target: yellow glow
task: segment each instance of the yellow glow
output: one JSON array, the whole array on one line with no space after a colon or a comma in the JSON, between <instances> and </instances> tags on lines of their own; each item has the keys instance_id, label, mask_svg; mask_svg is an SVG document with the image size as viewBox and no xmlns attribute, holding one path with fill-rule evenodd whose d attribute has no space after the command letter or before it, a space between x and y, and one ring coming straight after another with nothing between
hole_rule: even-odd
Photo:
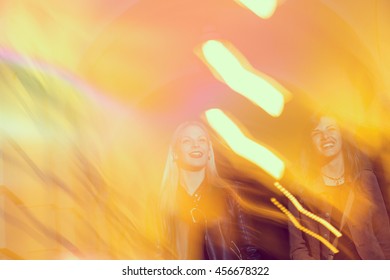
<instances>
[{"instance_id":1,"label":"yellow glow","mask_svg":"<svg viewBox=\"0 0 390 280\"><path fill-rule=\"evenodd\" d=\"M278 182L273 183L293 204L297 209L298 211L312 219L321 224L325 227L337 237L341 237L342 235L340 231L339 231L333 226L330 223L305 209L303 207L293 195Z\"/></svg>"},{"instance_id":2,"label":"yellow glow","mask_svg":"<svg viewBox=\"0 0 390 280\"><path fill-rule=\"evenodd\" d=\"M203 54L207 62L222 78L227 85L236 92L242 95L264 110L273 117L277 117L282 113L284 106L284 99L283 95L275 85L274 87L275 81L271 81L269 77L264 78L249 69L245 69L236 56L221 42L213 40L208 40L202 47Z\"/></svg>"},{"instance_id":3,"label":"yellow glow","mask_svg":"<svg viewBox=\"0 0 390 280\"><path fill-rule=\"evenodd\" d=\"M274 198L271 198L271 202L281 210L290 220L296 228L297 228L303 232L315 238L325 245L326 246L334 253L338 253L340 251L334 246L327 240L321 236L308 229L300 224L297 219L293 216L291 212L290 212L280 203Z\"/></svg>"},{"instance_id":4,"label":"yellow glow","mask_svg":"<svg viewBox=\"0 0 390 280\"><path fill-rule=\"evenodd\" d=\"M269 150L261 145L246 137L236 125L233 121L231 121L220 109L212 109L205 112L207 120L210 125L227 143L232 150L239 155L255 164L261 168L275 179L280 179L283 175L285 167L283 161Z\"/></svg>"},{"instance_id":5,"label":"yellow glow","mask_svg":"<svg viewBox=\"0 0 390 280\"><path fill-rule=\"evenodd\" d=\"M278 1L276 0L237 0L235 1L243 5L247 8L249 9L258 16L264 19L267 19L271 17L274 13L277 7Z\"/></svg>"},{"instance_id":6,"label":"yellow glow","mask_svg":"<svg viewBox=\"0 0 390 280\"><path fill-rule=\"evenodd\" d=\"M8 220L0 219L0 247L7 250L0 253L0 258L21 259L138 259L152 258L156 230L147 228L147 223L156 223L149 215L148 200L155 191L151 190L160 179L160 170L142 175L137 163L131 159L145 156L145 149L141 149L139 145L147 143L144 138L142 142L138 136L144 137L151 130L133 122L130 117L111 107L109 103L100 102L98 93L94 91L82 91L82 84L76 79L65 79L66 76L47 67L34 67L37 61L24 59L17 60L11 56L7 56L18 64L0 63L0 92L2 92L2 101L0 105L0 180L3 188L0 192L0 214L9 216ZM144 188L143 192L129 183L129 178L136 178L142 176ZM119 131L122 137L111 137ZM138 192L136 200L131 197L134 192ZM110 146L110 153L105 151ZM146 137L153 140L157 137Z\"/></svg>"},{"instance_id":7,"label":"yellow glow","mask_svg":"<svg viewBox=\"0 0 390 280\"><path fill-rule=\"evenodd\" d=\"M0 258L25 259L149 259L162 258L154 245L162 234L159 209L161 174L167 146L174 124L190 116L196 118L200 109L220 101L203 94L194 97L195 93L204 89L214 89L214 84L203 78L211 71L223 82L242 90L243 85L250 88L262 78L283 94L284 105L290 97L277 85L282 82L294 93L295 101L278 124L278 133L267 138L280 153L285 164L295 159L306 114L329 107L339 120L341 128L356 136L358 144L383 171L378 174L386 204L390 207L390 188L385 187L390 177L390 153L388 147L390 136L389 110L390 102L390 15L390 1L379 1L375 6L369 1L290 1L283 11L280 6L284 0L198 1L196 10L189 0L180 5L181 15L177 16L177 9L167 9L165 1L129 1L84 0L75 5L72 1L20 0L2 0L0 4L0 96ZM199 52L207 67L203 70L189 53L195 45L217 35L224 36L239 46L250 62L225 41L216 48L218 68L208 64L199 44ZM283 227L287 216L272 204L259 203L250 193L239 202L247 211ZM355 213L347 218L355 224L364 224L375 202L370 197L357 193L355 198L360 206ZM267 251L283 257L288 247L282 236L272 231L260 241ZM219 162L228 173L231 164L238 168L245 160L219 146L223 159ZM274 185L263 182L256 164L241 174L248 180L260 178L259 183L278 193ZM254 97L277 105L266 90L255 90ZM229 104L231 110L247 110L248 104L233 104L227 95L227 100L217 104ZM313 197L320 195L313 186L303 181L300 185ZM332 198L327 203L340 211L344 211ZM252 13L261 8L259 15L270 20L263 20ZM271 73L278 83L263 74ZM161 16L154 16L154 11L160 11ZM263 229L256 226L253 233ZM249 139L242 126L238 126Z\"/></svg>"}]
</instances>

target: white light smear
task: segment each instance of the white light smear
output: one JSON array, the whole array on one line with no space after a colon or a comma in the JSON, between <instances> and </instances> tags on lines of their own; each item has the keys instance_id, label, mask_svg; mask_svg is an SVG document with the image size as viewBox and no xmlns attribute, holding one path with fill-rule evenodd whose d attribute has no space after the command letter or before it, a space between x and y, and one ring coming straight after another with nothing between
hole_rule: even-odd
<instances>
[{"instance_id":1,"label":"white light smear","mask_svg":"<svg viewBox=\"0 0 390 280\"><path fill-rule=\"evenodd\" d=\"M209 124L226 142L235 153L248 160L264 170L264 171L277 180L279 180L283 175L285 168L284 162L266 148L250 139L246 137L232 120L228 117L219 109L209 109L205 114Z\"/></svg>"},{"instance_id":2,"label":"white light smear","mask_svg":"<svg viewBox=\"0 0 390 280\"><path fill-rule=\"evenodd\" d=\"M273 80L265 75L262 77L258 74L246 69L242 65L237 57L221 42L214 40L210 40L202 45L203 54L209 66L219 74L223 80L231 89L245 97L274 117L278 117L282 113L284 106L284 95L278 90L284 88ZM278 88L274 86L278 84Z\"/></svg>"},{"instance_id":3,"label":"white light smear","mask_svg":"<svg viewBox=\"0 0 390 280\"><path fill-rule=\"evenodd\" d=\"M278 4L278 0L234 0L237 2L241 4L250 10L254 13L259 17L266 19L270 18L274 13L276 9Z\"/></svg>"}]
</instances>

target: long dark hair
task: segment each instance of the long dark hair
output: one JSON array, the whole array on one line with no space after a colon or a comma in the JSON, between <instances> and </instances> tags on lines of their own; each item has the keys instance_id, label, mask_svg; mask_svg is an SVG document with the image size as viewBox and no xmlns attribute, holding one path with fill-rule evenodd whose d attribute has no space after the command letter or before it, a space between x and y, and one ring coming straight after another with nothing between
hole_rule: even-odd
<instances>
[{"instance_id":1,"label":"long dark hair","mask_svg":"<svg viewBox=\"0 0 390 280\"><path fill-rule=\"evenodd\" d=\"M325 114L317 114L311 117L304 133L303 147L301 157L301 176L303 176L303 181L307 184L312 184L317 181L321 173L322 162L321 157L316 150L311 137L311 131L317 126L320 121L321 117L328 117L337 120L335 117ZM364 157L361 151L357 147L354 139L350 132L344 129L339 125L340 132L342 140L342 152L344 159L344 163L345 177L347 181L354 181L359 177L362 170L366 166L364 163Z\"/></svg>"}]
</instances>

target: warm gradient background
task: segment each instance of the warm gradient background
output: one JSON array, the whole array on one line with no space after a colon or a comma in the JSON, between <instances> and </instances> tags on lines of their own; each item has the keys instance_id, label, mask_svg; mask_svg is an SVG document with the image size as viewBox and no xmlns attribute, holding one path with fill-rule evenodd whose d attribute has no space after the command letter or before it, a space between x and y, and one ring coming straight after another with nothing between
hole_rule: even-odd
<instances>
[{"instance_id":1,"label":"warm gradient background","mask_svg":"<svg viewBox=\"0 0 390 280\"><path fill-rule=\"evenodd\" d=\"M0 0L0 144L1 154L0 177L0 258L7 259L136 259L155 258L153 249L157 233L154 212L169 138L175 126L184 120L202 118L204 110L217 107L229 114L251 137L276 151L283 158L292 174L301 142L305 118L324 105L342 118L344 126L356 133L359 141L379 166L385 166L390 157L390 126L388 109L390 104L390 1L383 0L282 0L272 17L265 20L231 0L117 0L48 1L38 0ZM222 39L234 45L254 68L272 77L292 93L280 118L273 118L231 90L214 76L197 54L202 43L210 39ZM254 186L264 188L268 183L254 166L236 157L222 144L216 146L221 175L250 182ZM287 240L273 240L267 249L275 258L285 258ZM381 174L382 187L388 200L386 183L388 171L385 167Z\"/></svg>"}]
</instances>

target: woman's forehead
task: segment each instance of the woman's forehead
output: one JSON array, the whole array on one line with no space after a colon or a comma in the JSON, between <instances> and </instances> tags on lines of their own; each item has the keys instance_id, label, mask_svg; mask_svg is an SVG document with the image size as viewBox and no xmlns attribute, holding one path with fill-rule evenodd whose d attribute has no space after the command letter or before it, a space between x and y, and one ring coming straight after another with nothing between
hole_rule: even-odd
<instances>
[{"instance_id":1,"label":"woman's forehead","mask_svg":"<svg viewBox=\"0 0 390 280\"><path fill-rule=\"evenodd\" d=\"M334 118L326 116L321 116L318 120L317 124L314 127L314 129L322 127L333 126L338 126L337 122Z\"/></svg>"},{"instance_id":2,"label":"woman's forehead","mask_svg":"<svg viewBox=\"0 0 390 280\"><path fill-rule=\"evenodd\" d=\"M199 126L195 124L189 124L182 129L179 134L179 137L193 137L206 136L207 138L207 134L205 130Z\"/></svg>"}]
</instances>

